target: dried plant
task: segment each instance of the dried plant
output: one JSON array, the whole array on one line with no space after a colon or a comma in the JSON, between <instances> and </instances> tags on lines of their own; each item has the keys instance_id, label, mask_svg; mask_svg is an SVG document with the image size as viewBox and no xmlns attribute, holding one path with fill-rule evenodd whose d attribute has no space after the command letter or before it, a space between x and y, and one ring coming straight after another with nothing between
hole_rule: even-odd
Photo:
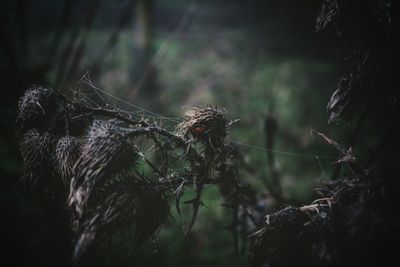
<instances>
[{"instance_id":1,"label":"dried plant","mask_svg":"<svg viewBox=\"0 0 400 267\"><path fill-rule=\"evenodd\" d=\"M18 110L18 128L21 150L25 165L25 180L42 188L48 188L49 180L56 181L70 194L65 200L71 210L72 229L74 233L74 261L78 263L90 254L91 250L105 240L111 240L113 235L134 228L134 243L141 244L154 234L169 214L169 199L175 199L178 211L180 215L180 199L185 189L195 190L196 194L195 198L187 202L192 204L193 210L191 219L186 228L186 235L190 231L196 219L201 203L201 195L205 184L230 184L234 186L233 194L244 191L237 177L230 177L220 170L228 158L232 158L232 151L226 139L229 124L224 110L208 106L193 109L191 114L187 114L173 133L157 125L118 108L111 108L97 91L91 99L87 95L87 90L78 85L72 100L52 90L40 87L33 87L27 90L21 98ZM237 228L238 207L246 202L245 198L235 198L232 194L231 200L225 199L235 207L233 224ZM143 155L143 143L152 144L152 153L157 153L159 160L153 163ZM152 173L143 173L138 166L146 164ZM176 163L179 158L180 171L170 167ZM225 175L223 179L215 179L212 174ZM46 177L45 173L51 173L51 178Z\"/></svg>"},{"instance_id":2,"label":"dried plant","mask_svg":"<svg viewBox=\"0 0 400 267\"><path fill-rule=\"evenodd\" d=\"M80 260L84 257L90 247L96 240L98 244L108 244L115 233L125 233L134 227L134 234L135 240L130 240L131 246L134 244L139 245L148 239L160 226L165 220L169 213L169 206L161 190L150 183L134 177L125 177L123 183L121 180L116 183L107 185L103 188L102 197L93 203L88 211L81 218L76 231L76 239L74 242L74 260Z\"/></svg>"},{"instance_id":3,"label":"dried plant","mask_svg":"<svg viewBox=\"0 0 400 267\"><path fill-rule=\"evenodd\" d=\"M342 50L346 58L351 60L353 65L352 70L339 81L338 87L333 93L327 106L327 110L330 116L329 121L352 120L358 111L367 112L371 115L377 115L379 110L383 110L388 106L392 106L391 112L399 109L398 103L394 104L392 100L400 97L398 91L399 83L396 71L399 59L398 46L400 7L396 1L390 0L373 0L369 1L347 0L324 0L316 22L316 31L335 31L343 41Z\"/></svg>"},{"instance_id":4,"label":"dried plant","mask_svg":"<svg viewBox=\"0 0 400 267\"><path fill-rule=\"evenodd\" d=\"M128 134L118 127L114 121L96 121L95 120L90 127L80 156L76 162L74 168L71 183L71 189L69 199L69 205L74 211L78 217L82 216L85 207L90 200L91 194L106 179L116 175L119 173L128 171L130 167L134 165L137 158L137 151L135 145L128 141Z\"/></svg>"},{"instance_id":5,"label":"dried plant","mask_svg":"<svg viewBox=\"0 0 400 267\"><path fill-rule=\"evenodd\" d=\"M290 206L275 213L266 216L263 226L249 237L249 260L252 266L366 266L370 264L376 265L382 259L376 256L388 253L385 248L386 243L399 237L399 231L395 209L389 206L390 199L383 189L382 181L373 177L362 177L361 179L353 178L331 183L317 190L321 197L309 205L298 207Z\"/></svg>"},{"instance_id":6,"label":"dried plant","mask_svg":"<svg viewBox=\"0 0 400 267\"><path fill-rule=\"evenodd\" d=\"M55 136L52 135L47 132L41 131L37 129L32 129L23 134L20 143L21 154L25 165L22 181L26 188L30 190L36 189L37 190L48 190L52 189L57 181L53 178L55 170L54 163L56 140Z\"/></svg>"},{"instance_id":7,"label":"dried plant","mask_svg":"<svg viewBox=\"0 0 400 267\"><path fill-rule=\"evenodd\" d=\"M45 88L38 86L33 86L28 89L20 99L18 103L17 114L17 120L16 125L17 129L17 135L21 138L22 134L26 132L31 129L39 129L44 131L53 127L54 127L56 110L57 106L55 93L50 89Z\"/></svg>"},{"instance_id":8,"label":"dried plant","mask_svg":"<svg viewBox=\"0 0 400 267\"><path fill-rule=\"evenodd\" d=\"M73 174L73 168L81 153L82 147L82 140L73 136L67 135L60 138L57 142L55 152L56 162L56 166L58 173L60 173L63 182L66 187L70 185L70 180Z\"/></svg>"},{"instance_id":9,"label":"dried plant","mask_svg":"<svg viewBox=\"0 0 400 267\"><path fill-rule=\"evenodd\" d=\"M228 152L225 138L227 134L228 121L226 118L226 111L217 107L205 106L207 107L194 108L187 112L183 122L178 125L178 134L186 139L193 138L188 140L194 141L199 140L205 145L204 152L205 156L212 159L210 164L213 165L224 161Z\"/></svg>"},{"instance_id":10,"label":"dried plant","mask_svg":"<svg viewBox=\"0 0 400 267\"><path fill-rule=\"evenodd\" d=\"M338 181L329 183L317 190L321 197L309 205L298 207L289 206L275 213L267 215L262 226L249 237L249 260L252 266L375 266L382 265L383 260L396 259L397 246L392 246L400 236L399 219L396 206L392 202L398 197L390 190L390 177L378 177L379 172L374 170L373 164L387 168L388 164L380 165L379 161L371 160L368 167L360 166L352 150L355 138L347 148L323 134L315 132L340 153L340 158L333 163L347 167L351 174ZM342 49L353 64L352 70L344 77L340 79L338 87L333 93L327 106L329 121L350 120L359 119L353 133L354 137L359 132L365 117L376 118L381 121L390 121L388 132L393 132L393 122L387 119L399 114L399 81L397 71L398 60L400 4L392 0L373 0L369 1L347 0L324 0L316 24L317 31L335 31L343 41Z\"/></svg>"}]
</instances>

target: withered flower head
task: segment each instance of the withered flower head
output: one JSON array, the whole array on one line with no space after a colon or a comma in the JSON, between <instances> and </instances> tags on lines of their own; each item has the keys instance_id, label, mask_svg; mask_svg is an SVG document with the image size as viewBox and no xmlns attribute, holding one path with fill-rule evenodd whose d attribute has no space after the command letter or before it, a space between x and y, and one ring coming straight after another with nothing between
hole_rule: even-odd
<instances>
[{"instance_id":1,"label":"withered flower head","mask_svg":"<svg viewBox=\"0 0 400 267\"><path fill-rule=\"evenodd\" d=\"M45 88L38 86L32 86L25 91L23 96L19 99L17 111L17 120L16 124L18 137L19 135L20 139L24 133L31 129L39 129L44 130L53 126L55 118L55 113L57 105L56 102L56 98L53 90Z\"/></svg>"},{"instance_id":2,"label":"withered flower head","mask_svg":"<svg viewBox=\"0 0 400 267\"><path fill-rule=\"evenodd\" d=\"M185 116L184 121L178 125L178 134L185 137L192 136L208 143L212 148L217 149L224 145L224 140L227 134L228 121L226 118L226 111L220 108L209 106L194 108L190 109Z\"/></svg>"}]
</instances>

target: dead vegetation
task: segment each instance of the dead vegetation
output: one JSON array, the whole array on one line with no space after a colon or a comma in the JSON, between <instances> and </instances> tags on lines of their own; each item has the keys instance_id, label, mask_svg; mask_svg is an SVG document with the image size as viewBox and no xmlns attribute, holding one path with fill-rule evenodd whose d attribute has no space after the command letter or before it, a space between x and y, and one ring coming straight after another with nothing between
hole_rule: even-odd
<instances>
[{"instance_id":1,"label":"dead vegetation","mask_svg":"<svg viewBox=\"0 0 400 267\"><path fill-rule=\"evenodd\" d=\"M345 147L323 134L316 133L339 152L339 159L333 163L345 167L349 172L345 175L334 174L335 180L316 190L320 197L309 205L296 207L289 206L264 218L263 226L249 236L249 260L252 266L379 266L385 262L396 261L396 241L400 236L400 224L396 205L398 185L394 180L394 168L384 151L391 151L385 146L389 143L398 144L392 137L398 130L393 124L393 118L399 118L399 85L398 78L400 14L399 4L395 1L384 0L358 1L324 0L318 17L316 27L317 31L336 32L343 41L344 45L341 51L353 65L353 69L344 77L340 79L338 87L333 93L327 107L330 122L356 121L356 126L349 140L350 146ZM368 159L360 160L354 156L352 148L355 144L359 133L365 123L365 117L381 127L380 143L376 148L370 149Z\"/></svg>"},{"instance_id":2,"label":"dead vegetation","mask_svg":"<svg viewBox=\"0 0 400 267\"><path fill-rule=\"evenodd\" d=\"M194 190L196 197L186 202L192 205L192 216L186 227L185 235L191 231L202 203L201 197L205 184L217 185L226 207L232 210L232 223L226 228L232 232L237 252L239 235L246 237L250 223L258 228L248 238L248 255L251 266L376 266L395 258L397 249L394 245L400 237L399 220L395 204L397 191L393 184L393 178L382 175L378 161L380 150L395 132L387 128L381 144L372 150L368 161L361 162L353 154L354 139L349 146L344 146L323 134L316 133L338 151L339 156L335 163L349 169L350 173L317 189L319 198L308 205L287 207L263 217L255 209L257 198L254 191L238 177L238 169L241 165L237 150L228 142L227 133L230 123L223 109L207 106L192 109L174 131L168 131L153 120L131 114L109 105L96 90L89 98L79 86L71 99L50 89L32 86L19 100L17 119L17 133L25 166L23 181L26 187L50 199L61 193L64 203L71 212L71 228L73 232L73 259L76 265L84 265L91 261L92 252L99 246L106 246L115 235L131 232L134 240L127 240L139 245L151 237L169 216L170 206L174 200L179 215L182 195L185 190ZM365 116L382 121L386 118L399 115L397 64L399 60L399 6L395 1L385 0L357 1L325 0L317 21L317 31L334 30L344 41L346 50L354 65L353 70L340 80L338 87L332 95L327 107L330 121L362 121ZM282 197L282 191L272 152L273 137L277 126L275 121L268 117L266 124L269 167L275 183L267 186L281 204L287 204ZM158 156L157 163L143 156L146 145L151 144L151 153ZM144 173L138 165L145 165L149 172Z\"/></svg>"},{"instance_id":3,"label":"dead vegetation","mask_svg":"<svg viewBox=\"0 0 400 267\"><path fill-rule=\"evenodd\" d=\"M298 207L290 206L273 214L266 215L264 226L249 237L249 260L252 266L369 266L379 264L383 256L394 252L393 242L399 237L399 230L398 217L389 197L383 189L381 180L370 177L363 177L359 179L345 179L318 189L321 198L306 206Z\"/></svg>"},{"instance_id":4,"label":"dead vegetation","mask_svg":"<svg viewBox=\"0 0 400 267\"><path fill-rule=\"evenodd\" d=\"M168 217L171 201L175 200L177 209L180 215L180 200L184 190L195 190L195 198L185 202L192 205L192 218L186 226L186 235L191 231L202 203L201 198L204 184L220 184L228 206L234 208L234 221L230 230L236 234L238 223L238 207L249 200L240 200L244 186L238 181L238 177L227 176L227 159L234 159L233 151L226 140L229 123L224 110L214 107L201 107L193 109L193 113L187 114L175 132L171 132L142 117L136 117L129 113L109 106L100 94L89 100L79 87L72 100L50 89L35 86L28 89L21 98L18 111L18 134L20 138L20 145L25 165L25 173L22 178L27 187L34 190L45 190L52 195L58 194L58 189L62 188L64 200L71 212L71 228L73 232L73 259L76 265L87 264L91 259L91 253L106 240L112 240L114 235L133 231L133 242L139 245L151 237ZM152 148L150 152L158 156L157 162L153 162L144 156L144 152L149 150L149 144ZM223 190L222 186L229 183L234 187ZM143 173L143 164L151 171Z\"/></svg>"}]
</instances>

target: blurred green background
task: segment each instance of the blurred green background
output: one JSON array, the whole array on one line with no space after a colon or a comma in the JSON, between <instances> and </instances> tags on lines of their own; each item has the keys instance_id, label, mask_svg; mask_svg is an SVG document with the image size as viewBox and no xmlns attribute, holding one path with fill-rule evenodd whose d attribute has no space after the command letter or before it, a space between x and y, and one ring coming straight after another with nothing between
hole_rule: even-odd
<instances>
[{"instance_id":1,"label":"blurred green background","mask_svg":"<svg viewBox=\"0 0 400 267\"><path fill-rule=\"evenodd\" d=\"M347 128L351 129L354 125L344 125L341 132L336 131L335 125L328 125L325 106L341 74L348 68L341 63L342 55L337 52L340 46L333 34L317 34L314 30L314 22L319 10L319 1L262 0L198 1L161 0L67 1L59 0L13 1L1 0L1 40L0 61L2 88L0 158L2 176L0 202L7 225L4 242L8 250L2 250L18 262L20 254L30 261L53 266L54 261L65 256L51 235L53 230L43 214L43 208L28 194L21 189L18 183L22 165L13 126L17 100L27 86L37 84L52 87L68 95L78 84L81 77L88 72L94 85L123 100L167 117L178 118L183 117L184 107L209 104L224 107L230 120L240 119L230 127L229 138L247 145L239 145L244 161L253 171L240 170L240 178L252 185L260 195L269 193L263 181L271 179L265 150L265 119L268 114L279 124L272 149L303 155L290 155L276 154L275 163L280 174L284 196L296 203L306 203L314 194L313 189L330 176L334 168L332 159L314 159L315 154L336 157L335 151L317 137L313 140L309 129L327 133L340 142L346 143ZM129 263L136 266L246 266L246 254L235 255L231 234L224 228L230 224L230 214L224 207L217 189L211 186L206 188L203 201L206 207L202 207L191 235L184 240L181 220L177 215L165 225L156 237L142 248L134 251ZM112 97L107 97L108 101L121 108L143 115L150 115ZM121 255L130 252L131 248L118 247L105 253ZM166 127L172 130L176 123L167 119L156 119ZM183 222L190 220L189 208L184 208Z\"/></svg>"}]
</instances>

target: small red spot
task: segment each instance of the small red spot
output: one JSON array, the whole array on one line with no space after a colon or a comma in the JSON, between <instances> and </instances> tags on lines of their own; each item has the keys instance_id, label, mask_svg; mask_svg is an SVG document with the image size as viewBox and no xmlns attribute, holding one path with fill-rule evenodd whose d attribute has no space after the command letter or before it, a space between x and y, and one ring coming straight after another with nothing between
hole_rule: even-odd
<instances>
[{"instance_id":1,"label":"small red spot","mask_svg":"<svg viewBox=\"0 0 400 267\"><path fill-rule=\"evenodd\" d=\"M192 129L192 134L196 136L197 135L203 135L205 133L206 129L207 128L202 127L198 126L200 127L196 127Z\"/></svg>"}]
</instances>

